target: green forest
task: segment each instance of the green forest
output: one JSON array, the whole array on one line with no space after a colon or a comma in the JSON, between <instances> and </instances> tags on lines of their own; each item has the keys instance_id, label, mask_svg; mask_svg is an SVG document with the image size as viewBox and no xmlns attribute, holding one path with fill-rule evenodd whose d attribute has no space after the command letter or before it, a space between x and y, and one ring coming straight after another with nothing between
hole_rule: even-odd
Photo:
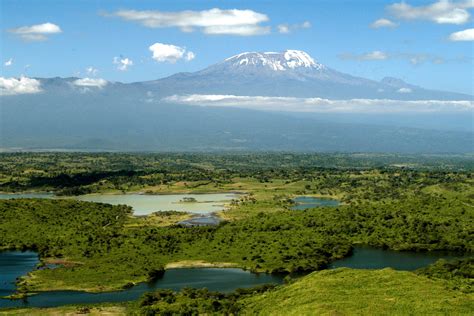
<instances>
[{"instance_id":1,"label":"green forest","mask_svg":"<svg viewBox=\"0 0 474 316\"><path fill-rule=\"evenodd\" d=\"M212 292L204 289L162 290L146 294L138 301L116 304L108 303L86 306L68 306L49 309L5 310L0 313L27 314L61 311L147 315L160 314L226 314L299 315L317 311L321 314L467 314L474 309L472 289L474 274L472 255L474 251L474 165L471 155L412 156L373 154L296 154L292 153L242 154L136 154L104 153L90 154L47 153L0 154L0 190L6 195L17 192L50 192L59 197L52 199L0 199L0 250L37 250L42 264L59 263L56 269L36 269L18 280L16 296L24 297L38 291L61 290L78 290L98 292L124 289L139 283L159 279L171 264L205 262L218 266L231 266L261 273L287 274L285 285L271 285L225 293ZM184 227L178 223L185 214L178 212L166 212L137 217L130 206L77 201L72 196L91 193L117 194L122 193L158 194L177 193L210 193L215 192L236 192L241 194L216 215L222 220L217 226ZM425 252L450 251L462 255L465 259L454 261L442 260L413 272L391 270L327 269L333 261L352 255L353 248L360 245L392 250ZM339 206L292 210L296 196L309 196L339 200ZM386 285L396 285L396 291Z\"/></svg>"}]
</instances>

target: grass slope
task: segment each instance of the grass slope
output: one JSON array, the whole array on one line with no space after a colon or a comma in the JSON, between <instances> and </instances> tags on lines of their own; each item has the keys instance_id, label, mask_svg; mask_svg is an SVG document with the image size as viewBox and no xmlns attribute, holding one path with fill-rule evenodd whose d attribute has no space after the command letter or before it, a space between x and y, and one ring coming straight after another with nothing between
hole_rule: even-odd
<instances>
[{"instance_id":1,"label":"grass slope","mask_svg":"<svg viewBox=\"0 0 474 316\"><path fill-rule=\"evenodd\" d=\"M244 308L241 314L256 315L365 315L471 315L474 308L474 296L457 291L449 290L443 281L431 280L423 276L418 276L410 272L403 272L390 269L376 270L355 270L343 268L344 269L329 270L313 273L287 286L256 296L244 300Z\"/></svg>"},{"instance_id":2,"label":"grass slope","mask_svg":"<svg viewBox=\"0 0 474 316\"><path fill-rule=\"evenodd\" d=\"M80 315L86 313L93 315L219 315L227 314L246 315L392 315L471 315L474 308L474 294L452 289L446 281L434 280L411 272L397 271L391 269L375 270L358 270L342 268L313 273L286 285L262 292L250 290L240 295L234 293L227 296L202 290L186 290L176 293L164 290L143 297L137 302L117 304L100 304L87 307L78 305L43 309L15 309L0 311L0 315Z\"/></svg>"}]
</instances>

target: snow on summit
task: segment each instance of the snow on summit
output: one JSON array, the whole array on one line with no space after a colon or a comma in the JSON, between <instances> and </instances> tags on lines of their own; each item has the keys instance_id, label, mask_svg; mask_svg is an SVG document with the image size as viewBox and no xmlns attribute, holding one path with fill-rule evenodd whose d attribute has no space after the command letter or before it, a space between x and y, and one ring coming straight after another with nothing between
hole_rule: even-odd
<instances>
[{"instance_id":1,"label":"snow on summit","mask_svg":"<svg viewBox=\"0 0 474 316\"><path fill-rule=\"evenodd\" d=\"M316 66L316 64L314 60L306 53L302 51L294 50L288 50L284 52L284 57L287 61L287 63L288 67L292 68L301 67L312 67Z\"/></svg>"},{"instance_id":2,"label":"snow on summit","mask_svg":"<svg viewBox=\"0 0 474 316\"><path fill-rule=\"evenodd\" d=\"M275 71L284 71L289 69L306 68L311 68L319 70L325 66L314 61L314 60L310 55L303 51L295 50L287 50L281 53L275 52L247 52L236 55L226 59L224 63L229 63L233 66L239 68L243 66L267 67Z\"/></svg>"}]
</instances>

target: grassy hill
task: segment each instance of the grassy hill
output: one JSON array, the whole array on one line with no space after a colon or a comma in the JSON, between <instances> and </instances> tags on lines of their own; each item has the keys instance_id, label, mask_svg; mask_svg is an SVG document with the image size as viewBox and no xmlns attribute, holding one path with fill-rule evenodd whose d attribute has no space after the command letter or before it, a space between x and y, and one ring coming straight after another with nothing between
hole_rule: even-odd
<instances>
[{"instance_id":1,"label":"grassy hill","mask_svg":"<svg viewBox=\"0 0 474 316\"><path fill-rule=\"evenodd\" d=\"M375 270L355 270L343 268L335 270L329 270L313 273L287 286L283 286L276 290L247 298L242 302L245 306L241 314L282 315L435 315L439 314L450 315L470 315L474 309L474 295L448 289L443 281L433 280L408 272L396 271L391 269Z\"/></svg>"},{"instance_id":2,"label":"grassy hill","mask_svg":"<svg viewBox=\"0 0 474 316\"><path fill-rule=\"evenodd\" d=\"M452 289L449 283L439 279L435 280L414 273L389 269L377 270L358 270L342 268L340 269L315 272L293 282L268 291L244 292L226 295L198 290L184 291L174 294L170 291L163 290L142 298L139 302L116 304L102 304L91 306L68 306L44 309L19 309L0 312L0 315L78 315L85 313L115 315L161 315L195 314L218 315L228 314L247 315L391 315L471 315L474 308L474 294Z\"/></svg>"}]
</instances>

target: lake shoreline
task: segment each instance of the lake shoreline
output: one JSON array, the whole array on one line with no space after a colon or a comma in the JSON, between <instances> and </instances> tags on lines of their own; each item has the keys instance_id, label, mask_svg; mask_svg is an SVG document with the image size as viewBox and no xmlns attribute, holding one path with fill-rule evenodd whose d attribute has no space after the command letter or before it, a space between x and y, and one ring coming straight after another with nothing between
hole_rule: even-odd
<instances>
[{"instance_id":1,"label":"lake shoreline","mask_svg":"<svg viewBox=\"0 0 474 316\"><path fill-rule=\"evenodd\" d=\"M316 270L303 272L303 274L307 274L318 271L322 271L342 268L363 269L373 269L377 270L387 268L404 271L416 270L414 269L400 269L392 266L378 267L361 267L339 264L349 260L349 264L356 254L368 250L374 252L387 252L392 255L403 255L430 256L441 255L438 259L445 258L449 260L457 258L465 258L474 256L474 253L468 252L464 253L448 251L432 251L398 250L384 249L363 244L356 244L348 254L340 258L336 258L332 261L324 268ZM163 269L164 272L172 270L187 269L207 269L211 268L220 269L238 269L255 274L280 275L291 275L292 273L281 268L277 271L257 270L231 262L213 262L198 259L194 260L183 260L166 263ZM96 287L65 286L55 287L50 285L46 288L36 286L30 291L25 292L20 294L28 296L39 293L63 291L75 291L94 294L112 292L126 290L128 285L135 286L150 281L143 277L132 280L126 280L120 284ZM78 264L82 264L81 262L70 260L66 258L38 258L39 262L33 271L28 272L26 275L20 276L17 285L23 285L28 286L28 280L36 277L30 274L42 266L48 264L57 264L66 267L71 267ZM20 249L1 249L0 251L21 251ZM420 268L436 262L435 260L416 268ZM14 295L18 294L17 291Z\"/></svg>"},{"instance_id":2,"label":"lake shoreline","mask_svg":"<svg viewBox=\"0 0 474 316\"><path fill-rule=\"evenodd\" d=\"M175 211L184 212L192 214L209 214L218 212L228 210L232 201L240 199L243 194L227 191L223 193L174 193L146 194L129 192L123 193L95 193L71 196L58 196L51 192L35 193L16 193L0 194L0 199L35 199L66 200L81 201L114 205L125 205L130 207L133 211L132 215L136 217L147 215L157 212ZM193 198L193 202L188 202L183 199L188 197Z\"/></svg>"}]
</instances>

